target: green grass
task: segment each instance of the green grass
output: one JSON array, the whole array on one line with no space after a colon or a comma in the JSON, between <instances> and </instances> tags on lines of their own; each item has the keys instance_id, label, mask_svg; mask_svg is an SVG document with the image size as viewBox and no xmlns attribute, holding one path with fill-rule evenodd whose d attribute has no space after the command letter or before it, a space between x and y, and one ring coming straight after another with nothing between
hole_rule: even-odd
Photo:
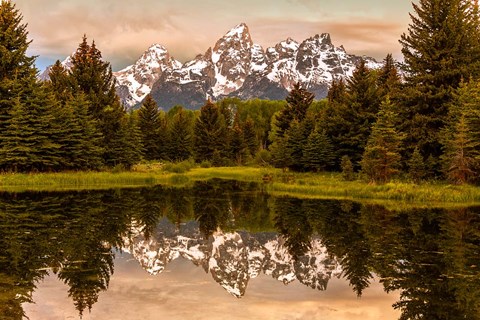
<instances>
[{"instance_id":1,"label":"green grass","mask_svg":"<svg viewBox=\"0 0 480 320\"><path fill-rule=\"evenodd\" d=\"M202 168L194 167L188 163L172 164L174 165L143 164L135 167L133 171L125 172L81 172L59 173L17 174L0 174L0 190L11 191L42 190L93 189L122 188L121 187L164 185L179 186L191 185L195 181L202 181L216 178L265 183L267 192L276 195L287 195L305 198L348 199L366 202L397 202L429 206L444 206L450 204L460 204L465 205L480 204L480 187L468 185L458 186L438 182L432 183L416 184L398 181L380 185L370 184L360 181L343 181L340 174L334 173L315 174L311 173L291 173L271 168L239 167L224 167Z\"/></svg>"}]
</instances>

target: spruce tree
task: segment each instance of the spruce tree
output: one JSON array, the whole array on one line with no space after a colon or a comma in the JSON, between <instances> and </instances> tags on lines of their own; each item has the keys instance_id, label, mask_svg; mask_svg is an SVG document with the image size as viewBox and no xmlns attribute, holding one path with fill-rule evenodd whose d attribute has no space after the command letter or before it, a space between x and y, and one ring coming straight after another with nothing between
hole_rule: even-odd
<instances>
[{"instance_id":1,"label":"spruce tree","mask_svg":"<svg viewBox=\"0 0 480 320\"><path fill-rule=\"evenodd\" d=\"M319 131L318 127L312 132L308 138L307 143L304 149L303 160L306 168L315 171L322 171L329 167L333 166L335 158L333 147L330 140L326 134L325 130Z\"/></svg>"},{"instance_id":2,"label":"spruce tree","mask_svg":"<svg viewBox=\"0 0 480 320\"><path fill-rule=\"evenodd\" d=\"M382 100L387 96L393 97L397 94L401 84L399 72L395 64L392 54L388 54L383 62L383 67L379 71L377 78L377 83L379 94Z\"/></svg>"},{"instance_id":3,"label":"spruce tree","mask_svg":"<svg viewBox=\"0 0 480 320\"><path fill-rule=\"evenodd\" d=\"M480 75L480 51L478 10L476 1L464 0L419 0L417 4L413 2L414 13L410 15L412 20L406 33L401 36L402 52L404 56L406 76L404 89L400 100L404 102L402 108L403 131L407 134L406 143L411 153L416 145L427 158L431 155L436 163L442 152L439 133L445 125L449 107L455 90L459 85L462 79L477 79Z\"/></svg>"},{"instance_id":4,"label":"spruce tree","mask_svg":"<svg viewBox=\"0 0 480 320\"><path fill-rule=\"evenodd\" d=\"M480 143L479 141L471 139L470 134L470 127L464 115L462 115L449 136L444 140L444 148L445 152L442 157L443 169L446 177L451 183L460 184L470 182L479 175L480 171L479 161L474 157L478 154Z\"/></svg>"},{"instance_id":5,"label":"spruce tree","mask_svg":"<svg viewBox=\"0 0 480 320\"><path fill-rule=\"evenodd\" d=\"M224 118L215 104L208 100L205 105L201 108L199 117L196 119L194 127L194 152L196 161L200 162L206 160L212 161L214 154L218 157L222 157L226 150L226 134L227 130Z\"/></svg>"},{"instance_id":6,"label":"spruce tree","mask_svg":"<svg viewBox=\"0 0 480 320\"><path fill-rule=\"evenodd\" d=\"M14 107L9 113L9 117L6 123L6 128L0 132L0 138L3 142L0 152L0 167L6 170L27 172L28 171L50 171L59 170L61 166L61 154L59 151L62 146L59 140L60 133L57 120L58 120L56 112L58 105L52 95L47 92L40 84L35 83L27 90L30 95L28 100L22 102L20 97L14 99Z\"/></svg>"},{"instance_id":7,"label":"spruce tree","mask_svg":"<svg viewBox=\"0 0 480 320\"><path fill-rule=\"evenodd\" d=\"M306 142L303 129L300 123L296 120L292 122L292 123L289 129L285 132L286 142L286 152L288 152L291 159L291 163L289 167L296 171L301 171L304 169L303 162L304 157L303 156L304 149Z\"/></svg>"},{"instance_id":8,"label":"spruce tree","mask_svg":"<svg viewBox=\"0 0 480 320\"><path fill-rule=\"evenodd\" d=\"M111 165L124 162L114 157L121 156L122 152L127 150L121 150L122 145L121 142L116 140L121 138L125 133L120 131L125 129L125 124L129 121L126 117L126 111L120 102L115 90L115 83L110 64L102 59L101 53L94 41L90 46L85 35L76 51L72 57L72 66L69 72L68 82L70 85L73 94L81 93L85 94L89 103L89 111L97 122L98 128L102 132L104 140L104 160L107 165Z\"/></svg>"},{"instance_id":9,"label":"spruce tree","mask_svg":"<svg viewBox=\"0 0 480 320\"><path fill-rule=\"evenodd\" d=\"M361 161L361 168L363 173L368 177L370 181L384 183L389 181L392 176L399 172L401 156L399 152L402 136L396 131L394 122L396 115L393 109L394 107L391 103L388 97L383 102L370 136Z\"/></svg>"},{"instance_id":10,"label":"spruce tree","mask_svg":"<svg viewBox=\"0 0 480 320\"><path fill-rule=\"evenodd\" d=\"M80 163L82 163L81 158L85 155L89 156L84 149L85 145L84 144L85 138L83 128L77 118L74 109L77 103L81 104L83 102L72 99L57 111L57 123L59 126L58 139L61 145L59 152L62 170L75 170L84 169Z\"/></svg>"},{"instance_id":11,"label":"spruce tree","mask_svg":"<svg viewBox=\"0 0 480 320\"><path fill-rule=\"evenodd\" d=\"M347 155L343 155L345 156L342 156L340 165L341 169L342 176L343 180L348 181L352 181L355 179L354 168L353 170L353 165L350 159Z\"/></svg>"},{"instance_id":12,"label":"spruce tree","mask_svg":"<svg viewBox=\"0 0 480 320\"><path fill-rule=\"evenodd\" d=\"M296 120L299 122L303 121L307 113L307 111L314 99L314 94L301 87L300 83L296 83L286 98L287 104L275 118L277 129L276 135L283 138L285 131L289 129L292 121Z\"/></svg>"},{"instance_id":13,"label":"spruce tree","mask_svg":"<svg viewBox=\"0 0 480 320\"><path fill-rule=\"evenodd\" d=\"M249 116L246 121L243 123L242 128L244 139L246 146L249 155L253 157L257 153L259 146L257 135L255 130L255 126L253 121Z\"/></svg>"},{"instance_id":14,"label":"spruce tree","mask_svg":"<svg viewBox=\"0 0 480 320\"><path fill-rule=\"evenodd\" d=\"M96 119L102 120L105 108L112 107L119 102L115 89L115 80L109 63L103 60L100 50L98 50L94 42L89 46L86 35L84 35L81 43L72 57L72 65L70 72L74 92L80 91L87 95L87 98L90 102L90 111Z\"/></svg>"},{"instance_id":15,"label":"spruce tree","mask_svg":"<svg viewBox=\"0 0 480 320\"><path fill-rule=\"evenodd\" d=\"M65 105L68 100L72 98L72 87L69 81L70 81L67 70L63 66L58 59L51 68L49 72L49 80L47 84L54 93L57 100L63 104L61 105Z\"/></svg>"},{"instance_id":16,"label":"spruce tree","mask_svg":"<svg viewBox=\"0 0 480 320\"><path fill-rule=\"evenodd\" d=\"M168 149L169 151L169 158L174 161L181 161L189 159L193 154L193 123L192 119L188 116L186 111L182 107L175 115L172 120L172 123L170 127L170 136Z\"/></svg>"},{"instance_id":17,"label":"spruce tree","mask_svg":"<svg viewBox=\"0 0 480 320\"><path fill-rule=\"evenodd\" d=\"M229 146L231 157L238 165L242 165L245 159L246 151L247 147L245 143L243 131L239 124L235 124L231 131L231 136Z\"/></svg>"},{"instance_id":18,"label":"spruce tree","mask_svg":"<svg viewBox=\"0 0 480 320\"><path fill-rule=\"evenodd\" d=\"M138 124L141 133L143 148L143 158L147 160L151 160L160 159L160 145L159 138L160 120L158 106L149 93L144 100L142 105L138 112L139 123Z\"/></svg>"},{"instance_id":19,"label":"spruce tree","mask_svg":"<svg viewBox=\"0 0 480 320\"><path fill-rule=\"evenodd\" d=\"M124 165L128 168L130 168L141 160L142 156L142 150L144 150L142 142L142 135L138 125L138 118L136 113L131 113L127 115L125 124L126 138L125 148Z\"/></svg>"},{"instance_id":20,"label":"spruce tree","mask_svg":"<svg viewBox=\"0 0 480 320\"><path fill-rule=\"evenodd\" d=\"M353 73L352 77L348 79L346 87L346 95L344 103L336 103L326 113L321 125L336 147L338 156L347 155L355 166L360 160L364 151L372 126L376 119L376 115L379 109L380 104L375 75L367 66L365 61L361 59Z\"/></svg>"},{"instance_id":21,"label":"spruce tree","mask_svg":"<svg viewBox=\"0 0 480 320\"><path fill-rule=\"evenodd\" d=\"M272 161L275 167L282 168L285 172L288 167L292 166L293 162L291 154L291 150L289 149L287 144L288 136L288 132L286 132L284 137L279 138L274 141L270 147Z\"/></svg>"},{"instance_id":22,"label":"spruce tree","mask_svg":"<svg viewBox=\"0 0 480 320\"><path fill-rule=\"evenodd\" d=\"M327 94L327 100L329 104L333 104L337 103L341 104L345 102L346 94L346 87L343 78L339 78L339 79L334 78L331 84Z\"/></svg>"},{"instance_id":23,"label":"spruce tree","mask_svg":"<svg viewBox=\"0 0 480 320\"><path fill-rule=\"evenodd\" d=\"M449 109L449 113L447 117L446 125L441 133L443 149L444 153L441 157L442 169L448 180L456 183L473 182L474 178L480 175L480 82L471 80L470 81L461 83L454 96L454 100Z\"/></svg>"},{"instance_id":24,"label":"spruce tree","mask_svg":"<svg viewBox=\"0 0 480 320\"><path fill-rule=\"evenodd\" d=\"M29 98L28 92L25 92L25 88L31 87L36 80L37 71L34 66L35 57L29 57L26 52L31 41L27 39L28 33L26 28L26 24L22 24L23 17L20 12L16 9L15 4L10 1L2 0L0 4L0 133L5 130L9 123L10 113L15 106L17 113L19 105ZM0 137L0 148L3 143Z\"/></svg>"},{"instance_id":25,"label":"spruce tree","mask_svg":"<svg viewBox=\"0 0 480 320\"><path fill-rule=\"evenodd\" d=\"M408 174L410 178L411 179L416 183L418 183L425 177L426 173L426 171L424 159L420 152L420 149L416 146L411 157L408 162Z\"/></svg>"},{"instance_id":26,"label":"spruce tree","mask_svg":"<svg viewBox=\"0 0 480 320\"><path fill-rule=\"evenodd\" d=\"M82 94L77 94L67 102L67 108L72 108L74 115L74 122L78 125L79 131L75 134L79 135L79 143L78 148L75 148L73 165L75 169L88 170L97 170L101 168L103 164L103 156L104 152L103 143L103 137L101 132L98 128L97 122L89 112L89 104L84 95Z\"/></svg>"}]
</instances>

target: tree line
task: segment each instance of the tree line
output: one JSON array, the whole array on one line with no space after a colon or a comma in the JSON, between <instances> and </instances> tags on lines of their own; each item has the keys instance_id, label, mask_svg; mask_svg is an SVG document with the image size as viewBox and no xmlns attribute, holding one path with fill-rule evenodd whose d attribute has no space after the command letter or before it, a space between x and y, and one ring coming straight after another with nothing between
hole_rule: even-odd
<instances>
[{"instance_id":1,"label":"tree line","mask_svg":"<svg viewBox=\"0 0 480 320\"><path fill-rule=\"evenodd\" d=\"M416 182L426 179L446 179L454 183L477 182L480 174L480 41L478 8L474 2L457 0L423 0L413 5L412 21L400 39L404 61L401 65L388 54L380 70L371 70L363 59L359 60L351 77L334 79L325 100L315 101L312 93L296 84L284 101L241 100L234 98L227 98L217 102L207 101L199 111L193 111L177 106L167 112L162 111L148 94L139 110L127 113L115 93L115 82L109 63L103 60L100 50L84 36L72 58L72 65L67 71L58 60L50 71L50 81L38 82L33 58L26 55L29 42L21 14L10 1L2 1L0 14L3 22L0 28L1 65L0 70L0 170L18 172L74 170L95 170L118 166L128 169L141 160L193 161L215 166L252 164L270 165L296 171L343 171L345 179L352 179L358 171L370 181L384 183L398 175L406 176Z\"/></svg>"}]
</instances>

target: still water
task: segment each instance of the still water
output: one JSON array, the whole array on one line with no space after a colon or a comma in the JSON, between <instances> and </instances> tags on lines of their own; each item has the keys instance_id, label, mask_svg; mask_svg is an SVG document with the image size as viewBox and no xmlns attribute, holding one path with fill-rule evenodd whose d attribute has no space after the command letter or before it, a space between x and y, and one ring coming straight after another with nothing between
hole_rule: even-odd
<instances>
[{"instance_id":1,"label":"still water","mask_svg":"<svg viewBox=\"0 0 480 320\"><path fill-rule=\"evenodd\" d=\"M301 199L268 196L258 184L216 180L194 184L188 188L161 187L99 191L0 193L0 319L165 319L363 319L480 319L480 208L442 209L395 209L346 201Z\"/></svg>"}]
</instances>

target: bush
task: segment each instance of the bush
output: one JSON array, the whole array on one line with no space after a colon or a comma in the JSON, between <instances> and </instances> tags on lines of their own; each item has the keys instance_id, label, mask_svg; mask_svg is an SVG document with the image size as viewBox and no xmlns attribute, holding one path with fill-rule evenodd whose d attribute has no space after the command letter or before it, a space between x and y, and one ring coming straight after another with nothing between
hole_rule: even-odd
<instances>
[{"instance_id":1,"label":"bush","mask_svg":"<svg viewBox=\"0 0 480 320\"><path fill-rule=\"evenodd\" d=\"M212 166L211 162L207 160L203 160L200 164L200 167L203 168L211 168Z\"/></svg>"},{"instance_id":2,"label":"bush","mask_svg":"<svg viewBox=\"0 0 480 320\"><path fill-rule=\"evenodd\" d=\"M271 154L268 150L264 149L261 149L255 156L254 163L259 166L268 166L271 164L272 158Z\"/></svg>"},{"instance_id":3,"label":"bush","mask_svg":"<svg viewBox=\"0 0 480 320\"><path fill-rule=\"evenodd\" d=\"M184 161L177 163L168 162L164 164L163 169L166 172L179 173L183 173L187 172L193 168L195 166L192 160L184 160Z\"/></svg>"},{"instance_id":4,"label":"bush","mask_svg":"<svg viewBox=\"0 0 480 320\"><path fill-rule=\"evenodd\" d=\"M349 157L345 155L341 158L341 162L342 178L346 181L353 181L355 178L353 169L353 165Z\"/></svg>"},{"instance_id":5,"label":"bush","mask_svg":"<svg viewBox=\"0 0 480 320\"><path fill-rule=\"evenodd\" d=\"M127 171L127 170L123 164L119 164L115 165L115 166L111 168L111 172L114 173L119 173Z\"/></svg>"}]
</instances>

